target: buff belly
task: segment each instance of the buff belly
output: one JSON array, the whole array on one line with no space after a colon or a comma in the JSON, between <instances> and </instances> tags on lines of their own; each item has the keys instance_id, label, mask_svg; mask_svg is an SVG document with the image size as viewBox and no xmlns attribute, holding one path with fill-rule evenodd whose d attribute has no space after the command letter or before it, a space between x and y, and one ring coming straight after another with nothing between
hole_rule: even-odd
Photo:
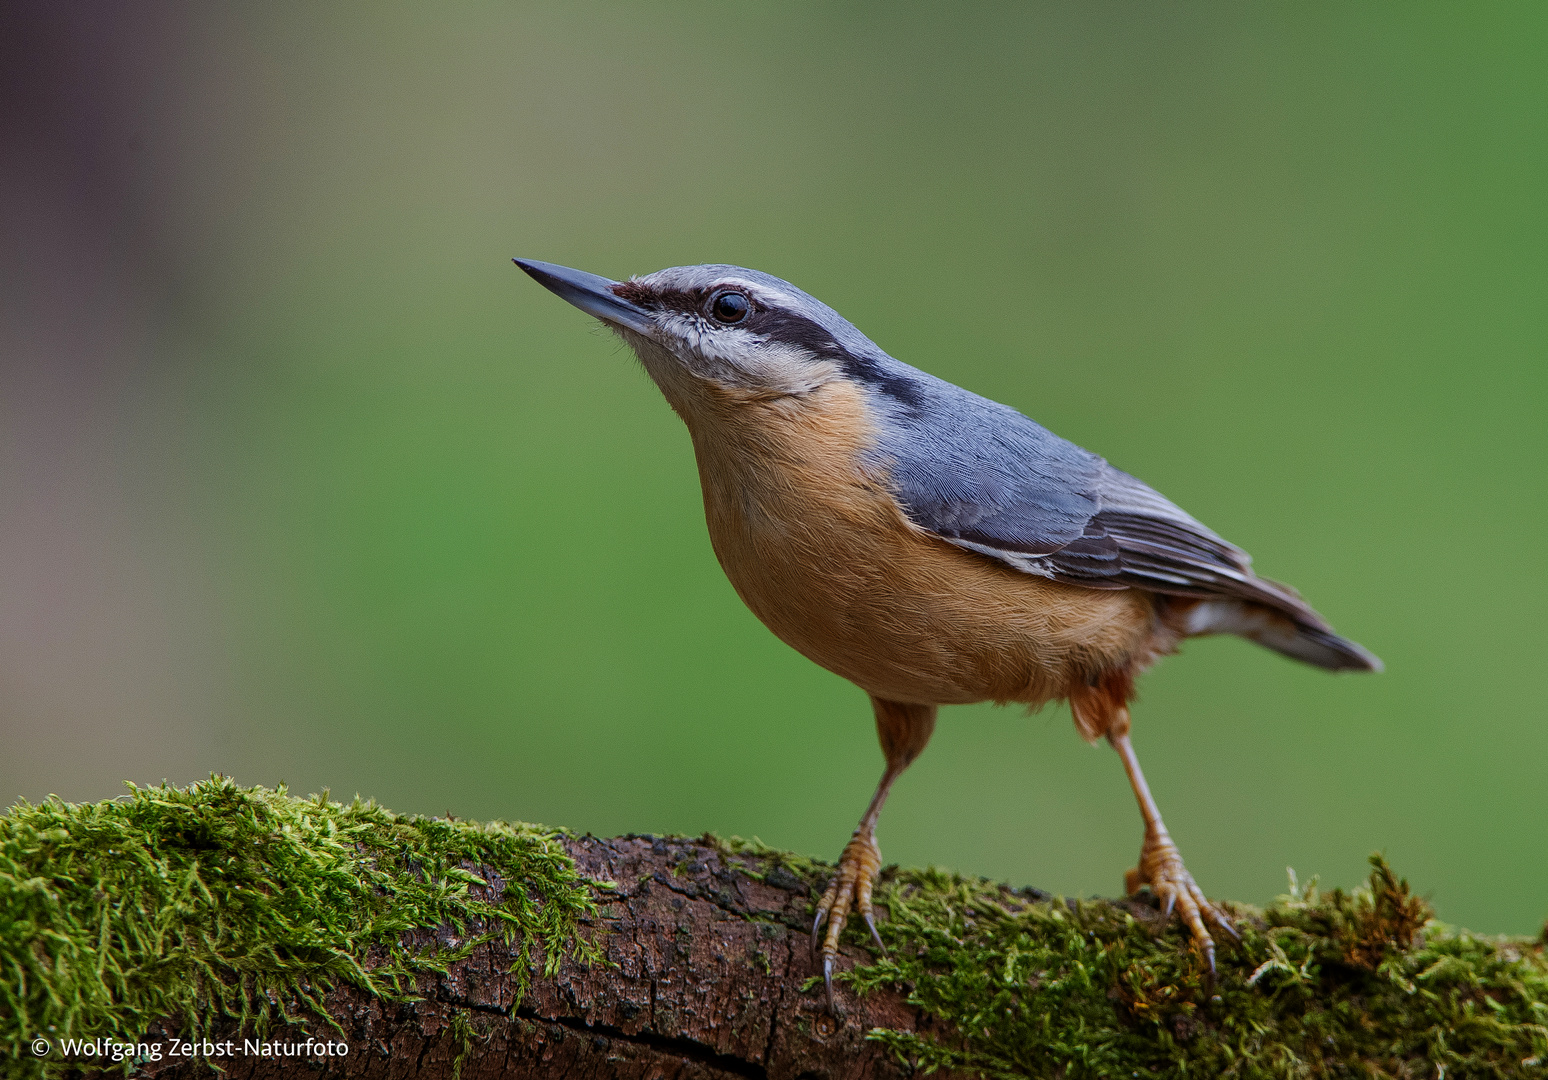
<instances>
[{"instance_id":1,"label":"buff belly","mask_svg":"<svg viewBox=\"0 0 1548 1080\"><path fill-rule=\"evenodd\" d=\"M853 386L839 382L823 389L825 400L809 400L752 424L730 424L743 409L780 407L735 403L724 416L687 417L697 450L710 536L721 565L744 602L778 637L813 661L883 699L924 704L952 704L991 700L1042 704L1111 670L1147 660L1158 628L1153 601L1141 591L1084 589L1025 574L922 531L907 520L888 491L886 478L862 464L868 440L863 398Z\"/></svg>"}]
</instances>

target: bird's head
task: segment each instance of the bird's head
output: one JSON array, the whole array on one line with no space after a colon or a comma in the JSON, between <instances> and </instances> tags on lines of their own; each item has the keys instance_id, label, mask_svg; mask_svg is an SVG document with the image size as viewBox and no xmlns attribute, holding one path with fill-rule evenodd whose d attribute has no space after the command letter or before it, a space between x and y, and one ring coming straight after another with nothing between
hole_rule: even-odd
<instances>
[{"instance_id":1,"label":"bird's head","mask_svg":"<svg viewBox=\"0 0 1548 1080\"><path fill-rule=\"evenodd\" d=\"M833 309L779 278L741 267L712 264L670 268L622 282L551 264L518 259L516 264L554 293L611 326L629 343L670 402L685 418L707 399L735 402L799 399L838 379L862 383L866 389L898 399L916 398L922 389L915 380L921 374L892 359Z\"/></svg>"}]
</instances>

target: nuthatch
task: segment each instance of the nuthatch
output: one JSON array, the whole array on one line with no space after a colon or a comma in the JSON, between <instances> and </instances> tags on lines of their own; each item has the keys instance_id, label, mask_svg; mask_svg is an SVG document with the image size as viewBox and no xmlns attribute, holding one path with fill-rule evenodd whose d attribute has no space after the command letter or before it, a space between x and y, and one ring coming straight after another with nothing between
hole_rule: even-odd
<instances>
[{"instance_id":1,"label":"nuthatch","mask_svg":"<svg viewBox=\"0 0 1548 1080\"><path fill-rule=\"evenodd\" d=\"M542 262L515 260L535 280L620 333L692 433L713 549L740 598L778 637L813 661L862 687L871 699L887 768L817 908L812 934L829 985L843 925L853 908L879 944L870 897L881 862L874 829L891 784L928 744L940 705L989 701L1037 706L1063 699L1088 742L1105 737L1121 756L1145 823L1139 866L1125 874L1129 894L1148 884L1169 913L1178 910L1214 971L1216 951L1205 918L1235 936L1234 926L1195 884L1165 826L1130 742L1129 704L1137 675L1188 636L1234 633L1298 660L1331 670L1381 670L1377 657L1340 636L1292 588L1255 576L1249 558L1151 488L1019 413L893 359L832 309L777 277L729 265L680 266L622 282Z\"/></svg>"}]
</instances>

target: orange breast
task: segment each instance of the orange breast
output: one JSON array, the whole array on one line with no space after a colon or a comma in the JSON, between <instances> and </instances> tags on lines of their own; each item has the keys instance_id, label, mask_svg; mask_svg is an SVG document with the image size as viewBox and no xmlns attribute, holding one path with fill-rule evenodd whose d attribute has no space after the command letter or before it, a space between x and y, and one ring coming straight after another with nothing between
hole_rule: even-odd
<instances>
[{"instance_id":1,"label":"orange breast","mask_svg":"<svg viewBox=\"0 0 1548 1080\"><path fill-rule=\"evenodd\" d=\"M746 604L777 636L815 662L882 698L904 702L946 704L993 700L1042 704L1106 670L1129 664L1147 652L1156 624L1152 601L1140 592L1088 590L1028 575L934 537L907 521L888 491L886 476L866 473L862 455L872 444L870 416L860 388L836 380L803 397L758 401L708 398L685 417L694 438L712 543L726 574Z\"/></svg>"}]
</instances>

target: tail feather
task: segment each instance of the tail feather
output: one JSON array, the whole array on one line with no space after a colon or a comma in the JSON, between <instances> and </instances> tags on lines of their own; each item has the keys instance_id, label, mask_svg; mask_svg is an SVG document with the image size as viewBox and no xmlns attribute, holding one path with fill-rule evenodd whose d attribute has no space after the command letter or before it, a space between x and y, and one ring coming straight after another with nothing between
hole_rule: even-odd
<instances>
[{"instance_id":1,"label":"tail feather","mask_svg":"<svg viewBox=\"0 0 1548 1080\"><path fill-rule=\"evenodd\" d=\"M1265 606L1235 599L1212 599L1197 604L1188 611L1185 622L1186 634L1230 633L1247 639L1294 659L1329 670L1382 671L1382 660L1358 644L1335 634L1325 624L1310 625Z\"/></svg>"},{"instance_id":2,"label":"tail feather","mask_svg":"<svg viewBox=\"0 0 1548 1080\"><path fill-rule=\"evenodd\" d=\"M1275 628L1243 636L1282 654L1331 671L1350 670L1380 672L1385 667L1380 659L1357 643L1327 631L1304 627L1293 627L1291 633L1284 633Z\"/></svg>"}]
</instances>

